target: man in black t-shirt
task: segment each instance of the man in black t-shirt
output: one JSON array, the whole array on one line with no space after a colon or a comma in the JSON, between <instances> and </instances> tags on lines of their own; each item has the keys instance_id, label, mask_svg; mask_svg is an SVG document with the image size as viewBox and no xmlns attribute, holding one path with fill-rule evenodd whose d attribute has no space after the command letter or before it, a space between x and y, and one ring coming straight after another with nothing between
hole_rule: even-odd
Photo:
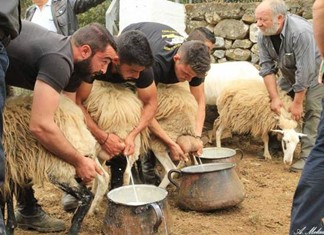
<instances>
[{"instance_id":1,"label":"man in black t-shirt","mask_svg":"<svg viewBox=\"0 0 324 235\"><path fill-rule=\"evenodd\" d=\"M75 167L76 175L86 184L91 182L98 174L103 174L94 161L78 152L74 148L64 136L54 120L54 114L58 107L61 92L74 99L76 90L82 80L87 80L92 76L99 73L104 73L116 52L116 46L113 37L104 26L96 23L88 25L80 29L69 38L49 31L42 27L23 20L21 34L11 42L7 48L10 64L5 78L7 84L33 90L33 97L29 127L31 132L42 145L58 157ZM43 211L34 197L32 186L27 186L17 190L17 207L16 218L18 225L44 232L56 232L64 230L65 226L63 221L52 218Z\"/></svg>"},{"instance_id":2,"label":"man in black t-shirt","mask_svg":"<svg viewBox=\"0 0 324 235\"><path fill-rule=\"evenodd\" d=\"M196 135L201 136L205 115L205 102L203 81L206 74L210 68L210 58L208 49L203 42L197 41L196 40L184 42L182 36L172 28L162 24L151 22L143 22L129 25L121 32L125 32L131 30L139 30L145 34L150 44L153 54L155 60L153 65L154 79L156 84L161 83L168 84L172 84L180 82L189 81L190 89L198 104L198 108L196 130ZM159 132L158 135L165 143L170 143L169 146L172 160L179 160L183 154L183 153L179 146L164 133ZM154 128L158 123L153 120L151 131L161 128Z\"/></svg>"},{"instance_id":3,"label":"man in black t-shirt","mask_svg":"<svg viewBox=\"0 0 324 235\"><path fill-rule=\"evenodd\" d=\"M106 73L95 77L92 79L113 83L125 83L135 86L138 98L142 101L143 105L140 119L136 128L134 128L124 140L114 133L107 133L100 128L92 119L83 105L83 103L88 97L93 86L91 81L82 83L77 92L76 101L84 111L89 129L101 145L102 149L111 156L117 156L122 153L126 156L134 154L136 136L145 128L146 128L153 118L156 112L157 106L157 93L155 83L153 79L153 71L151 67L153 60L152 51L145 35L139 31L133 30L121 34L116 39L118 51L118 56L114 57L112 62L109 66ZM118 170L111 169L112 177L111 188L121 186L123 170L121 170L125 164L124 160L116 157L109 161L112 169L115 165ZM65 208L69 208L69 203L73 208L73 199L66 199L63 203ZM129 85L124 87L128 90Z\"/></svg>"},{"instance_id":4,"label":"man in black t-shirt","mask_svg":"<svg viewBox=\"0 0 324 235\"><path fill-rule=\"evenodd\" d=\"M190 91L195 98L198 104L197 121L195 131L197 136L201 136L205 115L204 78L210 67L210 59L208 47L203 42L194 40L183 42L184 40L180 34L172 28L162 24L150 22L143 22L129 25L121 32L126 32L130 30L139 30L145 34L149 41L153 54L155 60L153 65L154 79L156 84L160 83L171 84L188 81L190 86ZM179 145L167 135L167 133L163 130L154 118L150 126L150 130L164 142L169 147L171 158L174 160L179 160L185 158L184 154ZM201 151L203 146L201 144Z\"/></svg>"}]
</instances>

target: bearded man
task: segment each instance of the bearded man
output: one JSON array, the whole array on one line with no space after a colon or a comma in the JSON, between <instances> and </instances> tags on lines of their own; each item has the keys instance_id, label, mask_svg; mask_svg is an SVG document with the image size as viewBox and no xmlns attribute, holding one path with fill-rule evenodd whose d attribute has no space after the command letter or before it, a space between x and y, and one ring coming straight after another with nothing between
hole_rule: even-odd
<instances>
[{"instance_id":1,"label":"bearded man","mask_svg":"<svg viewBox=\"0 0 324 235\"><path fill-rule=\"evenodd\" d=\"M320 116L322 109L321 101L324 94L324 89L323 84L319 84L317 80L321 59L315 40L312 26L308 21L301 17L288 13L284 1L280 0L265 0L259 4L255 11L257 26L260 30L258 41L260 64L260 74L264 79L271 101L271 109L279 115L280 109L283 105L283 101L279 97L277 87L277 83L281 89L287 92L293 99L293 101L289 108L293 119L297 121L303 120L302 132L308 136L301 138L301 150L300 159L289 168L293 171L304 170L305 161L314 145L317 134L317 128L320 120ZM276 76L279 70L281 73L277 82Z\"/></svg>"}]
</instances>

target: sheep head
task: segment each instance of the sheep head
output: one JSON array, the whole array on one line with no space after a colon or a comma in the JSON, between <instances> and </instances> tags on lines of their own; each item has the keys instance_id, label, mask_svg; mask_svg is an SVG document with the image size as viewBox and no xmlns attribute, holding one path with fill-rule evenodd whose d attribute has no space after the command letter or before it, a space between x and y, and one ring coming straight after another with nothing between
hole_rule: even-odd
<instances>
[{"instance_id":1,"label":"sheep head","mask_svg":"<svg viewBox=\"0 0 324 235\"><path fill-rule=\"evenodd\" d=\"M281 130L271 130L271 131L282 134L283 135L282 138L281 142L284 155L284 164L289 165L293 164L292 163L294 151L295 151L296 147L300 140L300 136L301 137L307 136L305 134L296 132L294 129L285 129Z\"/></svg>"}]
</instances>

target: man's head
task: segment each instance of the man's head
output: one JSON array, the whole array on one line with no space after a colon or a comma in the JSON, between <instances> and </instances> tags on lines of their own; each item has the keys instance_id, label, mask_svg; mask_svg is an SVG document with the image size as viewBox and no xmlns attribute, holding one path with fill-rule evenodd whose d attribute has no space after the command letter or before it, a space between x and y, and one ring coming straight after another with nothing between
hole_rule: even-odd
<instances>
[{"instance_id":1,"label":"man's head","mask_svg":"<svg viewBox=\"0 0 324 235\"><path fill-rule=\"evenodd\" d=\"M117 55L117 46L112 35L110 33L105 27L98 23L93 23L83 27L78 30L73 34L71 39L73 48L74 63L75 67L74 72L84 77L98 74L105 73L109 64Z\"/></svg>"},{"instance_id":2,"label":"man's head","mask_svg":"<svg viewBox=\"0 0 324 235\"><path fill-rule=\"evenodd\" d=\"M259 4L255 11L255 15L257 23L257 27L259 28L263 35L268 36L277 35L281 33L284 24L286 13L287 15L287 8L283 0L264 0L263 2Z\"/></svg>"},{"instance_id":3,"label":"man's head","mask_svg":"<svg viewBox=\"0 0 324 235\"><path fill-rule=\"evenodd\" d=\"M189 35L186 40L189 41L194 40L198 40L204 42L207 47L208 47L210 52L211 52L214 47L216 40L214 33L205 27L200 27L193 29Z\"/></svg>"},{"instance_id":4,"label":"man's head","mask_svg":"<svg viewBox=\"0 0 324 235\"><path fill-rule=\"evenodd\" d=\"M208 48L203 42L195 40L185 42L181 45L173 59L175 63L174 67L176 76L180 82L187 81L191 81L194 77L205 78L206 74L210 68L211 61Z\"/></svg>"},{"instance_id":5,"label":"man's head","mask_svg":"<svg viewBox=\"0 0 324 235\"><path fill-rule=\"evenodd\" d=\"M118 54L119 60L119 64L117 65L118 71L124 79L137 79L142 71L146 68L152 66L154 59L149 43L145 35L141 32L137 30L130 30L132 31L127 31L118 36L117 41Z\"/></svg>"}]
</instances>

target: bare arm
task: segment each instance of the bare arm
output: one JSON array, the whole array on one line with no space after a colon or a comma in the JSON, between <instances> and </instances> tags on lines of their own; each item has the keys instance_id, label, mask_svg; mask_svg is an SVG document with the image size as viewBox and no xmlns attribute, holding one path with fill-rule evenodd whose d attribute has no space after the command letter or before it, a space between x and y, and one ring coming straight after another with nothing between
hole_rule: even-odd
<instances>
[{"instance_id":1,"label":"bare arm","mask_svg":"<svg viewBox=\"0 0 324 235\"><path fill-rule=\"evenodd\" d=\"M85 107L84 107L83 103L88 97L90 93L92 88L92 84L87 83L83 81L77 91L76 98L76 102L80 107L84 113L87 126L90 131L101 145L101 148L111 156L113 156L117 155L124 150L125 146L125 145L121 139L116 135L111 133L107 133L99 127L95 121L92 118Z\"/></svg>"},{"instance_id":2,"label":"bare arm","mask_svg":"<svg viewBox=\"0 0 324 235\"><path fill-rule=\"evenodd\" d=\"M190 90L192 94L195 98L198 104L198 110L197 114L196 127L195 131L196 136L201 136L205 119L205 107L206 107L204 91L204 83L200 84L202 85L196 86L190 86Z\"/></svg>"},{"instance_id":3,"label":"bare arm","mask_svg":"<svg viewBox=\"0 0 324 235\"><path fill-rule=\"evenodd\" d=\"M142 102L143 103L143 107L140 119L138 124L128 135L125 140L126 148L125 146L124 154L127 156L133 154L134 152L135 143L134 142L136 137L143 129L147 127L154 117L156 113L157 107L157 91L155 83L153 82L149 87L140 89L140 88L137 89L137 93L139 98Z\"/></svg>"},{"instance_id":4,"label":"bare arm","mask_svg":"<svg viewBox=\"0 0 324 235\"><path fill-rule=\"evenodd\" d=\"M274 74L271 74L264 76L264 82L269 94L271 101L271 105L270 103L271 110L278 114L280 113L280 109L283 105L282 101L280 99L277 88L276 79L275 75Z\"/></svg>"},{"instance_id":5,"label":"bare arm","mask_svg":"<svg viewBox=\"0 0 324 235\"><path fill-rule=\"evenodd\" d=\"M75 167L77 175L86 183L88 183L96 177L97 173L102 174L101 171L93 160L82 155L77 151L65 137L54 121L54 116L59 104L60 95L51 87L38 79L35 84L33 101L32 105L30 122L29 126L31 132L44 147L58 157Z\"/></svg>"}]
</instances>

